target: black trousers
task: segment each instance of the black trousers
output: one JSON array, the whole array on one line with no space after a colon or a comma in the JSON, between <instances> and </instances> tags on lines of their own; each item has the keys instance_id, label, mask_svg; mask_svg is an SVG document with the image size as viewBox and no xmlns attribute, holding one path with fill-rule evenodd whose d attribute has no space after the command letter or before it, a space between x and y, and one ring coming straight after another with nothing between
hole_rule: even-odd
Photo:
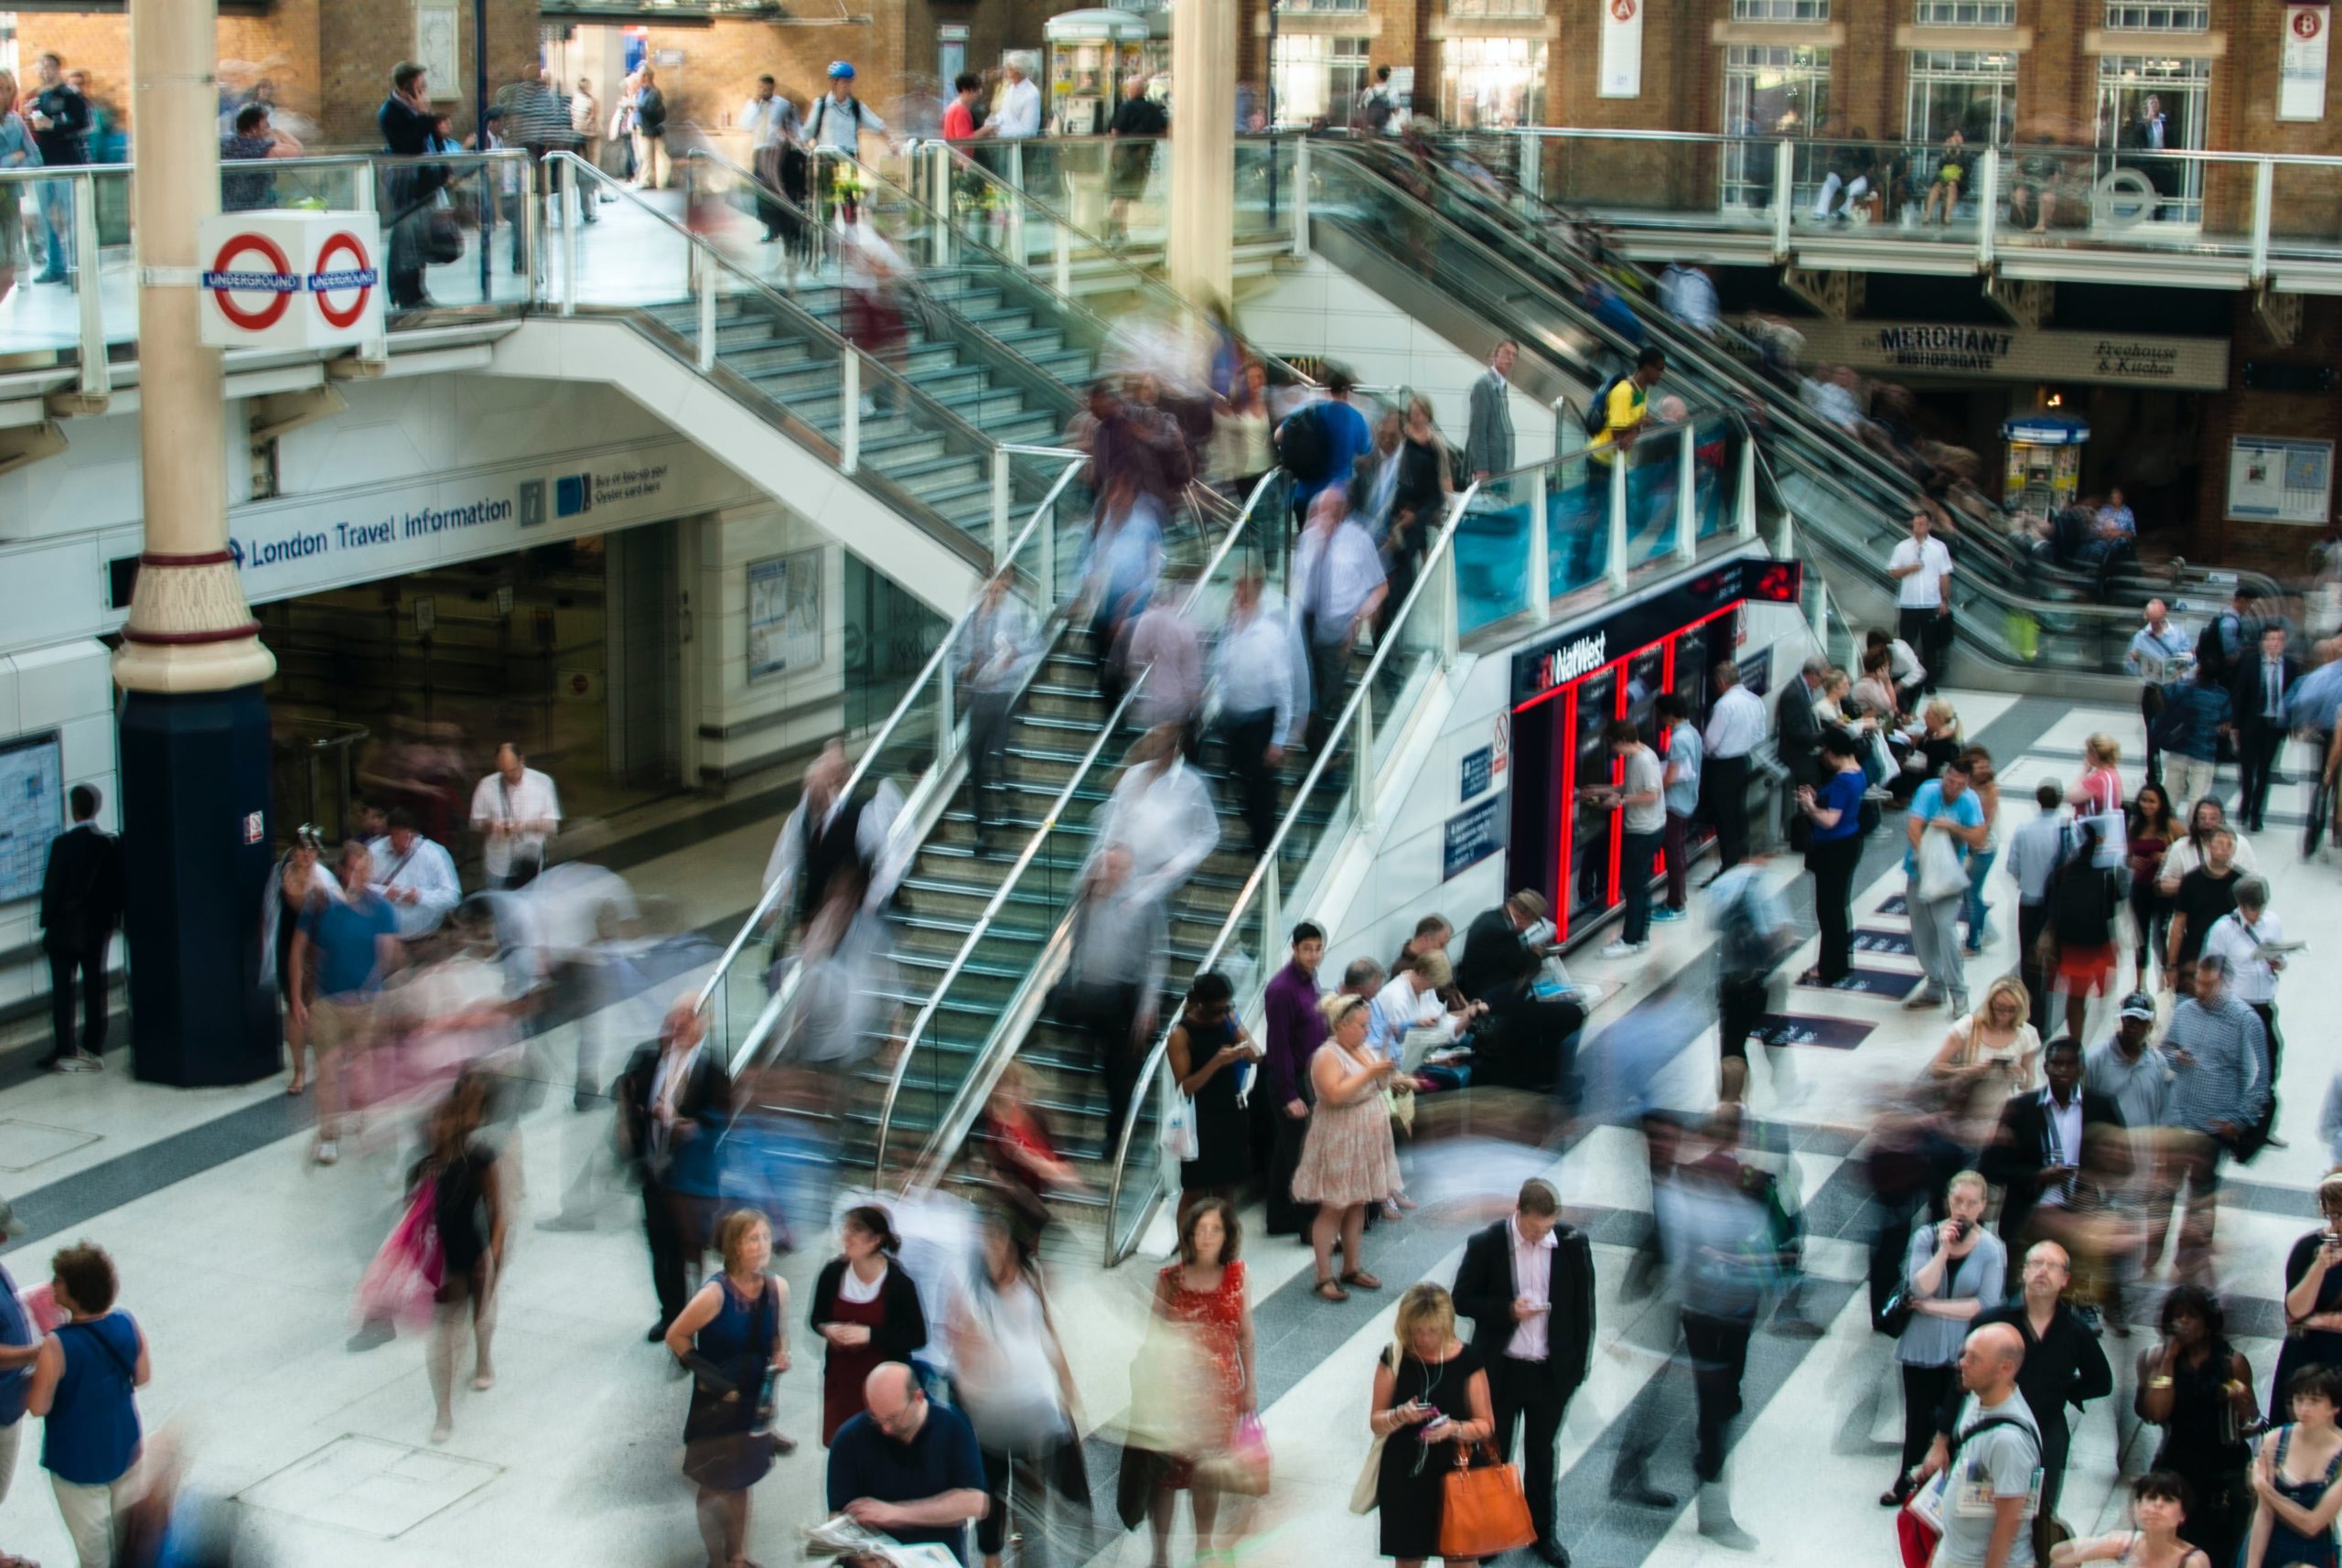
<instances>
[{"instance_id":1,"label":"black trousers","mask_svg":"<svg viewBox=\"0 0 2342 1568\"><path fill-rule=\"evenodd\" d=\"M73 1020L76 975L80 980L82 1017L81 1050L94 1056L102 1053L107 1030L108 1014L104 947L92 951L48 951L48 956L51 983L51 1006L54 1043L48 1062L73 1054Z\"/></svg>"},{"instance_id":2,"label":"black trousers","mask_svg":"<svg viewBox=\"0 0 2342 1568\"><path fill-rule=\"evenodd\" d=\"M2146 780L2161 783L2161 751L2154 740L2154 720L2161 708L2163 699L2160 686L2150 683L2142 688L2140 705L2146 734L2144 768Z\"/></svg>"},{"instance_id":3,"label":"black trousers","mask_svg":"<svg viewBox=\"0 0 2342 1568\"><path fill-rule=\"evenodd\" d=\"M1924 1366L1903 1364L1901 1369L1905 1403L1901 1472L1907 1474L1923 1460L1936 1434L1939 1411L1958 1376L1956 1366Z\"/></svg>"},{"instance_id":4,"label":"black trousers","mask_svg":"<svg viewBox=\"0 0 2342 1568\"><path fill-rule=\"evenodd\" d=\"M1241 808L1255 857L1265 854L1275 832L1278 819L1279 784L1277 773L1265 760L1265 751L1275 740L1275 710L1265 709L1249 713L1220 715L1217 727L1230 767L1237 778Z\"/></svg>"},{"instance_id":5,"label":"black trousers","mask_svg":"<svg viewBox=\"0 0 2342 1568\"><path fill-rule=\"evenodd\" d=\"M651 1273L662 1326L671 1324L687 1304L692 1290L688 1281L696 1277L707 1243L706 1200L673 1190L654 1177L646 1176L642 1188L645 1229L650 1252Z\"/></svg>"},{"instance_id":6,"label":"black trousers","mask_svg":"<svg viewBox=\"0 0 2342 1568\"><path fill-rule=\"evenodd\" d=\"M1554 1386L1552 1369L1544 1362L1529 1362L1499 1356L1488 1368L1495 1444L1500 1459L1511 1461L1516 1431L1525 1426L1524 1448L1520 1460L1527 1500L1539 1541L1555 1540L1557 1438L1566 1410L1568 1397Z\"/></svg>"},{"instance_id":7,"label":"black trousers","mask_svg":"<svg viewBox=\"0 0 2342 1568\"><path fill-rule=\"evenodd\" d=\"M2036 1031L2047 1036L2049 1026L2049 979L2040 961L2040 940L2046 929L2049 911L2047 903L2020 903L2018 916L2019 976L2031 1000L2030 1020Z\"/></svg>"},{"instance_id":8,"label":"black trousers","mask_svg":"<svg viewBox=\"0 0 2342 1568\"><path fill-rule=\"evenodd\" d=\"M1745 1061L1747 1056L1747 1043L1761 1023L1769 1000L1769 984L1766 976L1724 976L1720 979L1718 993L1719 1051L1722 1058L1739 1058Z\"/></svg>"},{"instance_id":9,"label":"black trousers","mask_svg":"<svg viewBox=\"0 0 2342 1568\"><path fill-rule=\"evenodd\" d=\"M1511 983L1483 997L1499 1027L1496 1048L1491 1051L1476 1043L1474 1083L1479 1086L1509 1088L1543 1092L1557 1089L1568 1092L1574 1088L1576 1037L1586 1015L1573 1000L1540 998L1525 983Z\"/></svg>"},{"instance_id":10,"label":"black trousers","mask_svg":"<svg viewBox=\"0 0 2342 1568\"><path fill-rule=\"evenodd\" d=\"M2240 728L2237 744L2241 778L2240 814L2248 832L2259 832L2262 829L2265 805L2275 767L2288 732L2278 725L2260 723Z\"/></svg>"},{"instance_id":11,"label":"black trousers","mask_svg":"<svg viewBox=\"0 0 2342 1568\"><path fill-rule=\"evenodd\" d=\"M1858 833L1839 839L1814 842L1807 853L1807 864L1815 880L1814 897L1821 940L1817 965L1821 982L1831 984L1851 974L1851 888L1861 859L1862 838Z\"/></svg>"},{"instance_id":12,"label":"black trousers","mask_svg":"<svg viewBox=\"0 0 2342 1568\"><path fill-rule=\"evenodd\" d=\"M1753 1327L1749 1320L1713 1316L1687 1309L1681 1314L1686 1348L1693 1373L1697 1415L1697 1444L1693 1465L1696 1476L1704 1484L1721 1479L1728 1429L1742 1409L1741 1389Z\"/></svg>"},{"instance_id":13,"label":"black trousers","mask_svg":"<svg viewBox=\"0 0 2342 1568\"><path fill-rule=\"evenodd\" d=\"M1941 667L1952 639L1952 618L1933 608L1907 607L1898 608L1897 636L1910 646L1926 671L1918 686L1922 693L1933 694L1943 673Z\"/></svg>"},{"instance_id":14,"label":"black trousers","mask_svg":"<svg viewBox=\"0 0 2342 1568\"><path fill-rule=\"evenodd\" d=\"M1106 1157L1111 1158L1132 1102L1135 1083L1145 1048L1132 1040L1141 1004L1140 986L1134 983L1087 987L1074 999L1075 1026L1088 1040L1094 1064L1102 1079L1107 1101L1108 1121L1105 1134Z\"/></svg>"},{"instance_id":15,"label":"black trousers","mask_svg":"<svg viewBox=\"0 0 2342 1568\"><path fill-rule=\"evenodd\" d=\"M1709 757L1703 773L1703 787L1708 793L1708 812L1715 832L1719 854L1719 872L1740 864L1746 857L1749 834L1746 796L1749 765L1745 754L1735 757Z\"/></svg>"},{"instance_id":16,"label":"black trousers","mask_svg":"<svg viewBox=\"0 0 2342 1568\"><path fill-rule=\"evenodd\" d=\"M1010 717L1015 693L1006 692L974 692L969 695L968 777L971 805L979 836L985 832L990 822L988 788L1001 781L1003 758L1011 731Z\"/></svg>"}]
</instances>

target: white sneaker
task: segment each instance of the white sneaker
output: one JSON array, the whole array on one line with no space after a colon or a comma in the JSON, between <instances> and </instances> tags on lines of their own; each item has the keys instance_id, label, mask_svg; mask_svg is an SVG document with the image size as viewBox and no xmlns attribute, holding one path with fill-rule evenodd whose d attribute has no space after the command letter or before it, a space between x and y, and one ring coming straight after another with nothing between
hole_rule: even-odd
<instances>
[{"instance_id":1,"label":"white sneaker","mask_svg":"<svg viewBox=\"0 0 2342 1568\"><path fill-rule=\"evenodd\" d=\"M317 1145L314 1155L315 1163L323 1165L332 1165L338 1162L338 1145L334 1140L323 1140Z\"/></svg>"},{"instance_id":2,"label":"white sneaker","mask_svg":"<svg viewBox=\"0 0 2342 1568\"><path fill-rule=\"evenodd\" d=\"M1600 957L1613 960L1633 956L1648 950L1649 945L1649 941L1632 942L1620 940L1610 943L1600 950Z\"/></svg>"}]
</instances>

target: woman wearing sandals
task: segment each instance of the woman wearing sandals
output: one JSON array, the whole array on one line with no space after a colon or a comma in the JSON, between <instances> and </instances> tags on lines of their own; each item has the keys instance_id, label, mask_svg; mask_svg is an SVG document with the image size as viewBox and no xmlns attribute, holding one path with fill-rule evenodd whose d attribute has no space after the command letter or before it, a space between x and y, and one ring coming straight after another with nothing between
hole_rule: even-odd
<instances>
[{"instance_id":1,"label":"woman wearing sandals","mask_svg":"<svg viewBox=\"0 0 2342 1568\"><path fill-rule=\"evenodd\" d=\"M1198 1559L1216 1552L1225 1556L1236 1543L1217 1530L1221 1498L1198 1461L1225 1454L1242 1417L1257 1413L1255 1337L1241 1250L1241 1231L1235 1209L1224 1197L1206 1197L1190 1208L1179 1225L1178 1258L1159 1272L1153 1303L1155 1316L1193 1334L1193 1361L1207 1381L1191 1409L1198 1453L1171 1456L1151 1499L1152 1568L1166 1568L1177 1491L1189 1491L1194 1516Z\"/></svg>"},{"instance_id":2,"label":"woman wearing sandals","mask_svg":"<svg viewBox=\"0 0 2342 1568\"><path fill-rule=\"evenodd\" d=\"M296 987L304 1006L315 997L315 972L295 974L291 957L299 922L313 902L340 897L339 885L323 863L324 843L317 829L305 823L296 830L294 843L273 870L263 894L261 951L261 980L275 987L285 1008L285 1038L293 1069L286 1093L298 1097L306 1089L307 1033L306 1011L294 1005Z\"/></svg>"},{"instance_id":3,"label":"woman wearing sandals","mask_svg":"<svg viewBox=\"0 0 2342 1568\"><path fill-rule=\"evenodd\" d=\"M768 1378L787 1371L787 1283L769 1271L773 1245L768 1221L755 1210L740 1209L723 1218L714 1237L724 1267L690 1300L665 1333L666 1347L694 1377L685 1429L684 1473L697 1487L696 1514L710 1568L754 1568L745 1554L750 1487L769 1471L775 1455L793 1451L794 1442L769 1432Z\"/></svg>"},{"instance_id":4,"label":"woman wearing sandals","mask_svg":"<svg viewBox=\"0 0 2342 1568\"><path fill-rule=\"evenodd\" d=\"M1331 1303L1348 1299L1345 1285L1379 1290L1383 1282L1361 1268L1365 1208L1391 1197L1402 1186L1383 1091L1397 1064L1388 1057L1366 1048L1370 1007L1366 998L1338 993L1320 1004L1330 1036L1313 1055L1309 1069L1316 1102L1291 1189L1296 1202L1319 1205L1312 1236L1316 1264L1316 1294ZM1332 1272L1331 1251L1338 1232L1346 1267L1338 1283Z\"/></svg>"}]
</instances>

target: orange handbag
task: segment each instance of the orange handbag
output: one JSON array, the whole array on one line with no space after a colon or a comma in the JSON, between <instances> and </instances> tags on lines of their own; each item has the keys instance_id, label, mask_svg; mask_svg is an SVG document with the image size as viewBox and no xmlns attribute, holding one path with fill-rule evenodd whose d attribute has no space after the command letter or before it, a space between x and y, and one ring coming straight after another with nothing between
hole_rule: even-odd
<instances>
[{"instance_id":1,"label":"orange handbag","mask_svg":"<svg viewBox=\"0 0 2342 1568\"><path fill-rule=\"evenodd\" d=\"M1520 1473L1514 1465L1499 1462L1485 1444L1475 1445L1487 1463L1474 1466L1471 1450L1458 1447L1456 1467L1444 1477L1444 1501L1437 1541L1440 1555L1451 1559L1485 1559L1533 1543L1535 1532Z\"/></svg>"}]
</instances>

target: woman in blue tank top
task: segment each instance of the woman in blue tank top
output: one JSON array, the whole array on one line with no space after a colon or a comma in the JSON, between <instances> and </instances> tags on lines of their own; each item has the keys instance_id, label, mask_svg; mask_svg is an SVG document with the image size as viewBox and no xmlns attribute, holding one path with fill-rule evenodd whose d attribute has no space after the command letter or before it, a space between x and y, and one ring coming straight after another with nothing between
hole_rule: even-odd
<instances>
[{"instance_id":1,"label":"woman in blue tank top","mask_svg":"<svg viewBox=\"0 0 2342 1568\"><path fill-rule=\"evenodd\" d=\"M2342 1431L2337 1427L2337 1409L2342 1409L2342 1369L2315 1363L2293 1374L2284 1390L2294 1421L2263 1438L2251 1476L2259 1506L2244 1556L2244 1568L2338 1568L2335 1520L2342 1507Z\"/></svg>"},{"instance_id":2,"label":"woman in blue tank top","mask_svg":"<svg viewBox=\"0 0 2342 1568\"><path fill-rule=\"evenodd\" d=\"M142 1437L134 1392L150 1377L150 1361L143 1335L128 1314L113 1310L118 1283L113 1265L103 1250L85 1241L57 1252L52 1262L54 1299L70 1316L43 1344L27 1398L27 1413L45 1418L42 1466L49 1471L60 1512L82 1568L109 1568L113 1559L119 1516L128 1500L121 1487L139 1457Z\"/></svg>"}]
</instances>

